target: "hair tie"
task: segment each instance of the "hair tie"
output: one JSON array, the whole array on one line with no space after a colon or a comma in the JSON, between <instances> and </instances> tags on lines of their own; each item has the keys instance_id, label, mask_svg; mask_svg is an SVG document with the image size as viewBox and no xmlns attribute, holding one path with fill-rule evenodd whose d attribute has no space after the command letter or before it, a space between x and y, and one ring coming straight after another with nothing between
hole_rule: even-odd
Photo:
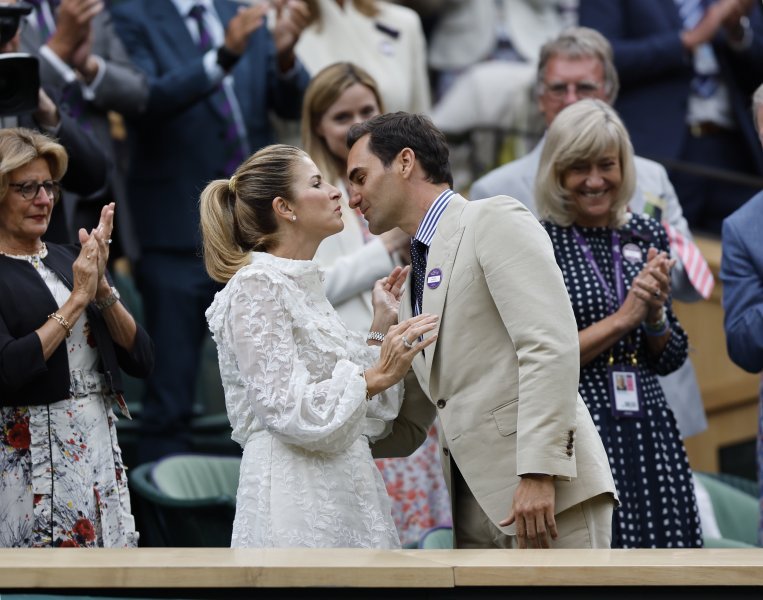
<instances>
[{"instance_id":1,"label":"hair tie","mask_svg":"<svg viewBox=\"0 0 763 600\"><path fill-rule=\"evenodd\" d=\"M229 179L228 188L229 186L229 191L234 194L236 193L236 189L235 189L237 181L237 179L236 175L234 175Z\"/></svg>"}]
</instances>

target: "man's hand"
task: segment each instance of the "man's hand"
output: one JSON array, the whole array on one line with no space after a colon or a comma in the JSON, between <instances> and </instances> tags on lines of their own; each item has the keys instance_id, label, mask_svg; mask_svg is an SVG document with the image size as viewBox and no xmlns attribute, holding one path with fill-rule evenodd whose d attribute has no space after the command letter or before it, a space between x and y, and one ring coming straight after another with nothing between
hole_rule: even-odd
<instances>
[{"instance_id":1,"label":"man's hand","mask_svg":"<svg viewBox=\"0 0 763 600\"><path fill-rule=\"evenodd\" d=\"M90 26L93 18L105 8L102 0L62 0L57 11L56 22L56 29L47 44L64 62L74 66L73 59L75 53L81 45L83 41L90 33ZM81 50L77 59L80 65L83 61Z\"/></svg>"},{"instance_id":2,"label":"man's hand","mask_svg":"<svg viewBox=\"0 0 763 600\"><path fill-rule=\"evenodd\" d=\"M273 38L277 53L279 66L282 72L290 70L294 64L294 48L302 32L310 23L312 19L308 6L301 0L275 0L276 17L273 32Z\"/></svg>"},{"instance_id":3,"label":"man's hand","mask_svg":"<svg viewBox=\"0 0 763 600\"><path fill-rule=\"evenodd\" d=\"M263 25L265 17L269 7L268 3L259 3L248 7L240 7L237 13L230 21L225 32L224 46L228 51L237 56L243 55L246 49L249 36Z\"/></svg>"},{"instance_id":4,"label":"man's hand","mask_svg":"<svg viewBox=\"0 0 763 600\"><path fill-rule=\"evenodd\" d=\"M559 537L554 516L555 500L554 478L550 475L536 474L523 475L520 483L513 496L513 505L508 518L500 522L500 526L508 526L516 522L516 529L519 548L550 548L549 533L553 540Z\"/></svg>"},{"instance_id":5,"label":"man's hand","mask_svg":"<svg viewBox=\"0 0 763 600\"><path fill-rule=\"evenodd\" d=\"M33 113L33 117L38 125L45 128L54 129L60 124L60 117L57 106L41 87L38 94L38 109Z\"/></svg>"}]
</instances>

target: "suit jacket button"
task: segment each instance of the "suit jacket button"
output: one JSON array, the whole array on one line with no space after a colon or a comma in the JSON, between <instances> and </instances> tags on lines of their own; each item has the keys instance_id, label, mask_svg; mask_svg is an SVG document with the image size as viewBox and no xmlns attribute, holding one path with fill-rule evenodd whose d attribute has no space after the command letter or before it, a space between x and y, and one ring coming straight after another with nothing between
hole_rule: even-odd
<instances>
[{"instance_id":1,"label":"suit jacket button","mask_svg":"<svg viewBox=\"0 0 763 600\"><path fill-rule=\"evenodd\" d=\"M573 444L570 442L566 447L567 449L571 451L573 448Z\"/></svg>"},{"instance_id":2,"label":"suit jacket button","mask_svg":"<svg viewBox=\"0 0 763 600\"><path fill-rule=\"evenodd\" d=\"M439 399L436 404L437 407L441 409L445 407L446 405L446 400L442 399Z\"/></svg>"}]
</instances>

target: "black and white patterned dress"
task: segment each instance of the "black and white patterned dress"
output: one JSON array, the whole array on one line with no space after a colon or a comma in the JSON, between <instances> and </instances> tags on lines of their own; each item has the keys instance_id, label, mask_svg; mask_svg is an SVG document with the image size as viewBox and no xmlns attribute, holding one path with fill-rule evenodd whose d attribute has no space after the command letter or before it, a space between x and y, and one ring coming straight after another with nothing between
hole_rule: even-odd
<instances>
[{"instance_id":1,"label":"black and white patterned dress","mask_svg":"<svg viewBox=\"0 0 763 600\"><path fill-rule=\"evenodd\" d=\"M607 452L621 503L613 518L613 548L660 547L702 547L701 530L688 460L675 421L657 377L675 371L687 357L687 337L667 302L665 311L672 330L668 344L658 359L648 354L645 333L639 328L613 347L614 364L629 364L632 351L636 352L644 409L644 418L615 418L612 414L607 372L609 353L604 353L581 368L579 391L589 409ZM571 299L579 331L587 328L611 314L606 293L574 237L572 228L543 222L549 235ZM659 222L643 215L631 215L630 221L618 230L622 245L634 244L640 248L643 260L622 260L626 291L644 266L649 246L668 252L668 237ZM616 289L612 255L611 229L604 227L579 227L612 291Z\"/></svg>"}]
</instances>

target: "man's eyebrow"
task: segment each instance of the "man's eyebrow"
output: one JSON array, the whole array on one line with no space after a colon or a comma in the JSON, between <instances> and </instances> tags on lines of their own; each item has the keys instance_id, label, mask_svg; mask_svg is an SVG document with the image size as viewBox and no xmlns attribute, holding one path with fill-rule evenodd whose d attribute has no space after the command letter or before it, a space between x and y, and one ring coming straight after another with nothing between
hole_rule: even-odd
<instances>
[{"instance_id":1,"label":"man's eyebrow","mask_svg":"<svg viewBox=\"0 0 763 600\"><path fill-rule=\"evenodd\" d=\"M362 169L361 167L357 167L352 169L348 177L349 181L354 183L358 175L359 171L363 170Z\"/></svg>"}]
</instances>

